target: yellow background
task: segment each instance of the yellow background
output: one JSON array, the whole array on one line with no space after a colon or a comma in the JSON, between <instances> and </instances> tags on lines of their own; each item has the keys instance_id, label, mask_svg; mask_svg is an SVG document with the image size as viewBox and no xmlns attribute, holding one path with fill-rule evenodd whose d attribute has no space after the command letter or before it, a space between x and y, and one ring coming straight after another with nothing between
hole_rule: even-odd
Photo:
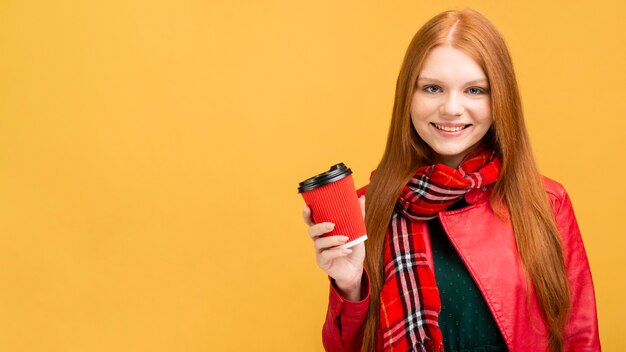
<instances>
[{"instance_id":1,"label":"yellow background","mask_svg":"<svg viewBox=\"0 0 626 352\"><path fill-rule=\"evenodd\" d=\"M413 34L426 20L444 9L472 7L484 13L501 31L510 47L520 84L529 129L541 171L564 184L573 199L595 280L602 342L606 351L620 351L624 335L626 258L624 237L626 94L626 24L622 2L525 1L521 2L471 1L315 1L0 1L0 351L321 351L320 329L325 315L328 281L315 264L314 252L300 214L303 202L295 190L298 182L342 160L354 170L357 185L363 185L381 156L389 122L396 77L404 52Z\"/></svg>"}]
</instances>

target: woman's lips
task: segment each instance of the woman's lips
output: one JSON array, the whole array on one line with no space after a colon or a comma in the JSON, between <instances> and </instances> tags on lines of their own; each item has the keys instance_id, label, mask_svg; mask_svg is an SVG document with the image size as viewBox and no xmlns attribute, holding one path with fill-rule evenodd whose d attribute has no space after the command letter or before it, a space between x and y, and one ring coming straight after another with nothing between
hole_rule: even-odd
<instances>
[{"instance_id":1,"label":"woman's lips","mask_svg":"<svg viewBox=\"0 0 626 352\"><path fill-rule=\"evenodd\" d=\"M430 123L441 135L448 137L454 137L462 134L464 130L471 126L471 124L449 123L442 124L438 123Z\"/></svg>"},{"instance_id":2,"label":"woman's lips","mask_svg":"<svg viewBox=\"0 0 626 352\"><path fill-rule=\"evenodd\" d=\"M470 124L452 124L448 123L444 124L434 123L430 123L438 129L447 132L457 132L462 130L470 126Z\"/></svg>"}]
</instances>

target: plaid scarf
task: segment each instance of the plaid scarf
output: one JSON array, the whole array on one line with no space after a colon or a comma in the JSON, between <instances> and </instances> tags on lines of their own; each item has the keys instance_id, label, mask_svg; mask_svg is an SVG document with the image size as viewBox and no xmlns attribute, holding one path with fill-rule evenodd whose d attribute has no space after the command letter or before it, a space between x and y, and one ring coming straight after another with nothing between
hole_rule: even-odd
<instances>
[{"instance_id":1,"label":"plaid scarf","mask_svg":"<svg viewBox=\"0 0 626 352\"><path fill-rule=\"evenodd\" d=\"M454 169L442 164L429 165L419 168L414 176L402 191L393 213L386 235L384 253L384 281L380 297L380 325L383 342L383 351L413 351L436 352L443 351L442 335L438 323L438 317L441 307L439 293L432 268L428 264L426 247L424 237L428 235L426 221L437 217L439 213L460 199L469 191L495 182L499 174L501 164L499 158L490 150L482 147L468 154L458 168Z\"/></svg>"}]
</instances>

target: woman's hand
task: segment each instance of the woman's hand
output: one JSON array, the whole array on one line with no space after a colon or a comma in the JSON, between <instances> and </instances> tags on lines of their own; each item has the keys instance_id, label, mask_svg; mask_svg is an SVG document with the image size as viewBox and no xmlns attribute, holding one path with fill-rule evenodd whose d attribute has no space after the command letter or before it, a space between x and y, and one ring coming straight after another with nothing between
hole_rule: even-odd
<instances>
[{"instance_id":1,"label":"woman's hand","mask_svg":"<svg viewBox=\"0 0 626 352\"><path fill-rule=\"evenodd\" d=\"M330 232L334 229L334 224L327 222L316 224L312 220L310 207L306 206L303 210L303 217L305 222L309 227L309 235L313 239L316 252L316 260L319 267L333 279L342 296L347 299L353 301L361 300L361 280L363 272L363 264L365 256L365 247L364 243L360 243L348 249L340 248L332 248L347 243L348 236L336 236L322 237L323 234ZM363 217L365 212L365 196L360 196L359 201Z\"/></svg>"}]
</instances>

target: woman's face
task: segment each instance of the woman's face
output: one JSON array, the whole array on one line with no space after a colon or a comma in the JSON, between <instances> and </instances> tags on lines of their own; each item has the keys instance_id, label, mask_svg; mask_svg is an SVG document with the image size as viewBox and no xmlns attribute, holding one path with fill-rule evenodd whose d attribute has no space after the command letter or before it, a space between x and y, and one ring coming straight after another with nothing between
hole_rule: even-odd
<instances>
[{"instance_id":1,"label":"woman's face","mask_svg":"<svg viewBox=\"0 0 626 352\"><path fill-rule=\"evenodd\" d=\"M456 168L467 153L480 143L492 124L492 120L489 85L485 74L481 68L473 59L463 52L450 46L438 46L433 49L426 58L418 78L417 86L413 94L410 110L412 123L419 136L432 148L436 155L436 162Z\"/></svg>"}]
</instances>

